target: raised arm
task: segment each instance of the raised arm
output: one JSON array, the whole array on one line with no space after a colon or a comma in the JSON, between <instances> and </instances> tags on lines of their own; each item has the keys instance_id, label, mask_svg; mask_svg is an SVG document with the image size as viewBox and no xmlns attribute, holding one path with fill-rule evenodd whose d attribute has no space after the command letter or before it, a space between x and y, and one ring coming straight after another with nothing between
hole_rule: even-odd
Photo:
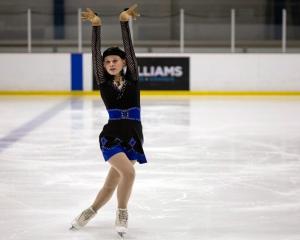
<instances>
[{"instance_id":1,"label":"raised arm","mask_svg":"<svg viewBox=\"0 0 300 240\"><path fill-rule=\"evenodd\" d=\"M126 58L127 68L130 72L134 81L138 80L138 66L137 61L134 50L131 37L130 30L128 22L131 18L135 20L138 15L139 17L139 15L136 9L137 7L137 3L129 8L120 13L120 18L119 16L121 26L122 36L124 48L126 54Z\"/></svg>"},{"instance_id":2,"label":"raised arm","mask_svg":"<svg viewBox=\"0 0 300 240\"><path fill-rule=\"evenodd\" d=\"M100 17L98 17L96 13L94 13L91 9L87 8L87 11L82 13L82 19L90 21L92 24L92 58L94 75L95 75L98 86L99 85L105 81L104 75L104 71L103 62L101 51L101 21Z\"/></svg>"}]
</instances>

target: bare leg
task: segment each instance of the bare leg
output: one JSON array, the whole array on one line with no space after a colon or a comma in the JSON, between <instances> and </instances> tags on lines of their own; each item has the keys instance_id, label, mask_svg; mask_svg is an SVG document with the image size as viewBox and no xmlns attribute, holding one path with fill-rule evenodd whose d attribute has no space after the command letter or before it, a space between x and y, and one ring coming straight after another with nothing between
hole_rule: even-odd
<instances>
[{"instance_id":1,"label":"bare leg","mask_svg":"<svg viewBox=\"0 0 300 240\"><path fill-rule=\"evenodd\" d=\"M93 205L92 203L92 208L96 211L97 211L108 202L111 198L120 180L120 175L117 170L112 167L111 167L107 176L105 182L103 186L97 195L96 199L95 199ZM136 161L131 161L130 160L131 164L135 164Z\"/></svg>"},{"instance_id":2,"label":"bare leg","mask_svg":"<svg viewBox=\"0 0 300 240\"><path fill-rule=\"evenodd\" d=\"M111 198L120 180L120 176L118 172L112 167L111 167L107 176L105 182L103 186L99 192L93 204L92 203L92 208L96 211L99 209L108 202Z\"/></svg>"},{"instance_id":3,"label":"bare leg","mask_svg":"<svg viewBox=\"0 0 300 240\"><path fill-rule=\"evenodd\" d=\"M78 229L86 225L95 215L97 210L101 208L112 197L113 193L118 185L118 191L117 195L118 199L118 207L121 208L126 209L127 205L131 192L132 186L134 181L135 173L133 165L136 161L130 161L124 153L119 153L110 158L109 162L112 166L110 169L104 184L91 207L85 210L77 217L73 220L71 229Z\"/></svg>"},{"instance_id":4,"label":"bare leg","mask_svg":"<svg viewBox=\"0 0 300 240\"><path fill-rule=\"evenodd\" d=\"M120 177L120 178L117 191L118 207L119 208L126 209L127 207L128 201L130 197L135 177L135 170L133 166L134 162L131 162L124 153L121 152L116 154L110 158L108 162L112 165L112 166L118 173Z\"/></svg>"}]
</instances>

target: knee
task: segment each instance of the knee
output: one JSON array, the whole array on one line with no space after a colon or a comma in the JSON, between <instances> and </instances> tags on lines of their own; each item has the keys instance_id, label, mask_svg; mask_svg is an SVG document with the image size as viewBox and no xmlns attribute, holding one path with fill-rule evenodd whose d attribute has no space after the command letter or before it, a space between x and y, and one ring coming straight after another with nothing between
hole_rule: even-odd
<instances>
[{"instance_id":1,"label":"knee","mask_svg":"<svg viewBox=\"0 0 300 240\"><path fill-rule=\"evenodd\" d=\"M123 172L122 176L129 181L133 181L135 178L135 170L132 166L132 168L128 169L127 170Z\"/></svg>"}]
</instances>

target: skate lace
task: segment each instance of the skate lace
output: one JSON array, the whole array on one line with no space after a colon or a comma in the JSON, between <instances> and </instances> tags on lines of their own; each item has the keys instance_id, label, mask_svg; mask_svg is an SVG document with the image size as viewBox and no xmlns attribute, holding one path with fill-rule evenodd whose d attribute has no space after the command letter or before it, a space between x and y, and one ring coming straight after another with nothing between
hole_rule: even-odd
<instances>
[{"instance_id":1,"label":"skate lace","mask_svg":"<svg viewBox=\"0 0 300 240\"><path fill-rule=\"evenodd\" d=\"M83 210L82 216L81 214L80 219L84 220L83 221L87 220L91 217L93 216L94 212L92 210L88 209L84 211Z\"/></svg>"},{"instance_id":2,"label":"skate lace","mask_svg":"<svg viewBox=\"0 0 300 240\"><path fill-rule=\"evenodd\" d=\"M125 210L119 210L118 215L118 217L120 225L125 225L127 224L128 216L128 212Z\"/></svg>"}]
</instances>

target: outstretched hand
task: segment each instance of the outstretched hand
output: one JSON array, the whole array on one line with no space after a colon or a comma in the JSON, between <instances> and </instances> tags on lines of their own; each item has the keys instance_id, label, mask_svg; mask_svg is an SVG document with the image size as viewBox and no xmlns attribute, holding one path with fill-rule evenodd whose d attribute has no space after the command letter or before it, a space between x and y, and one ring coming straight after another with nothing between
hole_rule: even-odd
<instances>
[{"instance_id":1,"label":"outstretched hand","mask_svg":"<svg viewBox=\"0 0 300 240\"><path fill-rule=\"evenodd\" d=\"M133 5L129 8L126 10L122 12L121 11L120 18L119 16L120 21L129 21L131 19L136 20L136 17L140 16L140 15L137 10L137 6L139 5L135 4Z\"/></svg>"},{"instance_id":2,"label":"outstretched hand","mask_svg":"<svg viewBox=\"0 0 300 240\"><path fill-rule=\"evenodd\" d=\"M99 16L97 16L95 12L89 8L87 8L86 11L82 12L81 17L82 20L87 20L91 22L92 24L92 26L100 26L101 24L101 20Z\"/></svg>"}]
</instances>

